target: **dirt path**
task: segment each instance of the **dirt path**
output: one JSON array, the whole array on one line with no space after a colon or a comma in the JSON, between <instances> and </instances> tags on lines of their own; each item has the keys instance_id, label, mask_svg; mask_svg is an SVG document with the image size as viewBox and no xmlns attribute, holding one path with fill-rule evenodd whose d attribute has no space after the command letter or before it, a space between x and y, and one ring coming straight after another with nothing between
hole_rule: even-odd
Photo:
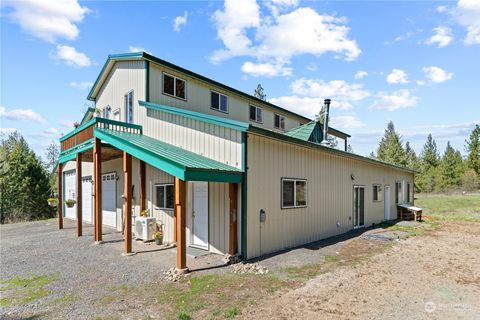
<instances>
[{"instance_id":1,"label":"dirt path","mask_svg":"<svg viewBox=\"0 0 480 320\"><path fill-rule=\"evenodd\" d=\"M308 281L300 288L278 294L258 305L242 311L242 317L249 319L323 319L327 318L348 319L480 319L480 223L466 222L450 222L444 224L436 231L401 241L385 251L361 263L345 265Z\"/></svg>"}]
</instances>

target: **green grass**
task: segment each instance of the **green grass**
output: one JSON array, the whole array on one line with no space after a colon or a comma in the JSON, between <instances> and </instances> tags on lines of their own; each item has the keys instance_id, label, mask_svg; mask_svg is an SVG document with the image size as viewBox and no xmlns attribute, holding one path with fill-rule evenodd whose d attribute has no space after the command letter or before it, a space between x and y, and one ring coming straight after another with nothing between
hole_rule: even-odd
<instances>
[{"instance_id":1,"label":"green grass","mask_svg":"<svg viewBox=\"0 0 480 320\"><path fill-rule=\"evenodd\" d=\"M50 295L52 293L44 287L48 284L59 279L58 274L56 274L46 276L44 275L27 278L28 277L16 277L9 279L4 279L0 280L0 292L2 292L2 296L0 299L0 307L5 307L26 304Z\"/></svg>"},{"instance_id":2,"label":"green grass","mask_svg":"<svg viewBox=\"0 0 480 320\"><path fill-rule=\"evenodd\" d=\"M235 317L240 314L240 310L236 307L232 307L232 308L227 309L225 313L225 317L230 319Z\"/></svg>"},{"instance_id":3,"label":"green grass","mask_svg":"<svg viewBox=\"0 0 480 320\"><path fill-rule=\"evenodd\" d=\"M434 219L440 220L461 221L469 221L480 222L480 195L424 195L420 194L415 201L415 205L423 209L423 214Z\"/></svg>"}]
</instances>

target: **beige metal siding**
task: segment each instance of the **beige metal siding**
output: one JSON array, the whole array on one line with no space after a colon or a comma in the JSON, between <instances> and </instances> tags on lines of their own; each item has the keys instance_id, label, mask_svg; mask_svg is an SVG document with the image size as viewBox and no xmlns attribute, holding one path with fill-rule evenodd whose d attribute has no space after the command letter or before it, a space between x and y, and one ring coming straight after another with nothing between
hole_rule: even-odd
<instances>
[{"instance_id":1,"label":"beige metal siding","mask_svg":"<svg viewBox=\"0 0 480 320\"><path fill-rule=\"evenodd\" d=\"M394 180L403 180L413 182L413 175L404 171L347 158L316 149L284 142L253 134L248 135L248 179L247 230L248 234L247 247L249 258L270 252L300 245L346 232L353 228L353 185L365 185L365 226L384 220L384 202L373 202L373 184L391 185L391 210L395 213L394 194ZM281 178L307 179L307 208L281 209ZM262 208L266 211L266 222L260 224L259 213ZM350 178L354 174L354 181Z\"/></svg>"},{"instance_id":2,"label":"beige metal siding","mask_svg":"<svg viewBox=\"0 0 480 320\"><path fill-rule=\"evenodd\" d=\"M266 105L226 91L220 88L179 73L154 63L150 63L150 102L171 106L203 113L245 122L249 122L249 105L251 104L263 108L263 123L252 122L252 124L269 129L280 131L274 128L274 113L285 116L285 129L290 129L298 126L306 121L300 117L296 117L278 110L278 111ZM186 100L180 99L163 94L163 88L162 84L163 78L163 72L176 76L187 81ZM211 108L210 94L211 90L228 96L228 114L216 110Z\"/></svg>"},{"instance_id":3,"label":"beige metal siding","mask_svg":"<svg viewBox=\"0 0 480 320\"><path fill-rule=\"evenodd\" d=\"M126 121L124 97L129 91L134 90L134 123L142 125L140 124L138 116L139 109L138 100L145 100L145 96L146 86L145 81L146 77L145 68L145 61L119 61L121 62L116 62L109 74L98 94L96 100L96 107L102 109L109 105L111 108L110 118L113 119L113 114L116 109L120 109L120 121Z\"/></svg>"},{"instance_id":4,"label":"beige metal siding","mask_svg":"<svg viewBox=\"0 0 480 320\"><path fill-rule=\"evenodd\" d=\"M229 187L228 183L209 183L209 235L210 251L218 253L224 253L228 252L229 236Z\"/></svg>"}]
</instances>

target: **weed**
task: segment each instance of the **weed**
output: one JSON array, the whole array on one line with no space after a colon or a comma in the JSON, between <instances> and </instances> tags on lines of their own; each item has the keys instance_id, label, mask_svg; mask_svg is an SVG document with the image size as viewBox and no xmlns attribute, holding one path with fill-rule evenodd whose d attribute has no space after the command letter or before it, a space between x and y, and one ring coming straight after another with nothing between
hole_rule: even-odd
<instances>
[{"instance_id":1,"label":"weed","mask_svg":"<svg viewBox=\"0 0 480 320\"><path fill-rule=\"evenodd\" d=\"M180 312L177 317L178 319L179 320L190 320L191 318L189 314L188 316L188 314L184 312Z\"/></svg>"},{"instance_id":2,"label":"weed","mask_svg":"<svg viewBox=\"0 0 480 320\"><path fill-rule=\"evenodd\" d=\"M240 310L236 307L234 307L227 309L227 311L225 313L225 317L228 318L233 318L240 314Z\"/></svg>"}]
</instances>

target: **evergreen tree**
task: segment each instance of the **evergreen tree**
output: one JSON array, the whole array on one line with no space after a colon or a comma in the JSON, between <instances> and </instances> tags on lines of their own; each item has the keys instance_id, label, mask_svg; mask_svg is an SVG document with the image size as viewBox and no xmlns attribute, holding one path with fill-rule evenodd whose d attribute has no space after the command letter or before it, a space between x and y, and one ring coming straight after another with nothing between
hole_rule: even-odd
<instances>
[{"instance_id":1,"label":"evergreen tree","mask_svg":"<svg viewBox=\"0 0 480 320\"><path fill-rule=\"evenodd\" d=\"M469 138L466 142L467 143L466 150L468 154L467 156L466 163L469 168L474 170L480 179L480 125L477 124L471 134Z\"/></svg>"},{"instance_id":2,"label":"evergreen tree","mask_svg":"<svg viewBox=\"0 0 480 320\"><path fill-rule=\"evenodd\" d=\"M0 147L0 211L0 223L35 219L49 217L53 216L53 210L47 205L47 200L51 192L47 173L41 162L30 149L22 136L17 132L10 134L7 139L2 139Z\"/></svg>"},{"instance_id":3,"label":"evergreen tree","mask_svg":"<svg viewBox=\"0 0 480 320\"><path fill-rule=\"evenodd\" d=\"M426 142L420 155L420 159L419 163L418 168L419 173L416 180L419 188L421 192L431 192L439 188L437 187L438 181L438 172L437 168L439 163L439 157L437 149L436 143L431 134L429 134Z\"/></svg>"},{"instance_id":4,"label":"evergreen tree","mask_svg":"<svg viewBox=\"0 0 480 320\"><path fill-rule=\"evenodd\" d=\"M395 130L394 123L390 121L380 142L377 151L377 159L386 162L401 166L406 166L406 160L405 151L402 145L401 138L399 134Z\"/></svg>"},{"instance_id":5,"label":"evergreen tree","mask_svg":"<svg viewBox=\"0 0 480 320\"><path fill-rule=\"evenodd\" d=\"M256 89L254 91L254 96L262 100L266 101L266 95L262 86L260 85L262 84L258 84Z\"/></svg>"},{"instance_id":6,"label":"evergreen tree","mask_svg":"<svg viewBox=\"0 0 480 320\"><path fill-rule=\"evenodd\" d=\"M462 158L460 152L455 150L454 149L449 142L448 142L443 156L439 168L438 183L436 189L440 191L443 191L451 189L455 187L459 187L461 183L463 174L463 167Z\"/></svg>"},{"instance_id":7,"label":"evergreen tree","mask_svg":"<svg viewBox=\"0 0 480 320\"><path fill-rule=\"evenodd\" d=\"M427 140L424 146L421 154L421 158L424 165L428 167L435 167L438 165L439 161L439 157L437 149L436 143L431 134L429 134L427 138Z\"/></svg>"},{"instance_id":8,"label":"evergreen tree","mask_svg":"<svg viewBox=\"0 0 480 320\"><path fill-rule=\"evenodd\" d=\"M405 145L405 151L406 163L407 167L413 169L417 169L417 160L418 162L417 156L415 152L411 147L409 142L407 141Z\"/></svg>"}]
</instances>

